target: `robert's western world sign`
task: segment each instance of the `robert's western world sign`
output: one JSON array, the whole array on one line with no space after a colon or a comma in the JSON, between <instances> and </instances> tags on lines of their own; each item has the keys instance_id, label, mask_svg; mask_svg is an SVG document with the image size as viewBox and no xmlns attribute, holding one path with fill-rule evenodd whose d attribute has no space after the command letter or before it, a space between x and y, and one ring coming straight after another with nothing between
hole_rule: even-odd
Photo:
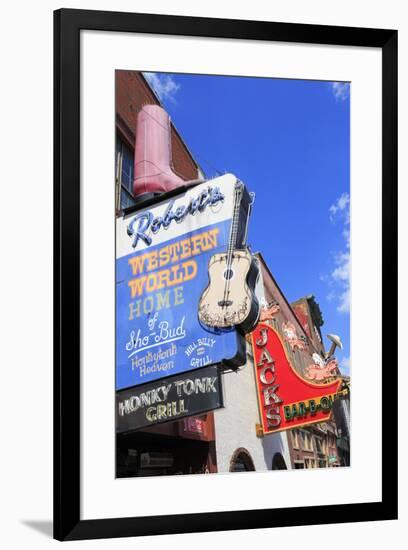
<instances>
[{"instance_id":1,"label":"robert's western world sign","mask_svg":"<svg viewBox=\"0 0 408 550\"><path fill-rule=\"evenodd\" d=\"M116 393L116 425L118 433L137 429L183 418L189 416L199 414L222 407L223 402L220 371L217 366L209 366L184 375L168 377L134 388L124 390Z\"/></svg>"},{"instance_id":2,"label":"robert's western world sign","mask_svg":"<svg viewBox=\"0 0 408 550\"><path fill-rule=\"evenodd\" d=\"M192 188L186 192L117 220L116 253L116 389L119 390L216 363L239 365L245 361L243 338L234 330L218 332L200 324L198 317L198 303L203 290L208 285L208 266L210 258L217 252L225 251L228 243L233 213L233 200L235 176L228 174ZM241 213L244 220L246 207L244 200Z\"/></svg>"}]
</instances>

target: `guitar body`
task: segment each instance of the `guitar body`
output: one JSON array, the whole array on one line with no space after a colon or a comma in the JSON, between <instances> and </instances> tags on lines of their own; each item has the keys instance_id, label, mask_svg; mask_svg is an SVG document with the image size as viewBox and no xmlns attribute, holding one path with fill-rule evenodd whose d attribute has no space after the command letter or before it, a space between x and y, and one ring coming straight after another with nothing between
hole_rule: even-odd
<instances>
[{"instance_id":1,"label":"guitar body","mask_svg":"<svg viewBox=\"0 0 408 550\"><path fill-rule=\"evenodd\" d=\"M255 285L259 275L259 267L248 250L235 249L230 257L225 253L215 254L210 260L208 269L210 282L203 293L199 302L198 315L201 323L211 328L222 329L230 329L234 327L245 333L249 332L257 323L259 315L259 304L254 292Z\"/></svg>"}]
</instances>

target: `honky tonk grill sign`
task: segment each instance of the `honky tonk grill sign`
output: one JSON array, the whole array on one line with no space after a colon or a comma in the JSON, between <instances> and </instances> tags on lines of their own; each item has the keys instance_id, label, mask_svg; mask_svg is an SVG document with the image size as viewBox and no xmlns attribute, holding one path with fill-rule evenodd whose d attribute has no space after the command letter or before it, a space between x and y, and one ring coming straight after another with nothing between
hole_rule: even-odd
<instances>
[{"instance_id":1,"label":"honky tonk grill sign","mask_svg":"<svg viewBox=\"0 0 408 550\"><path fill-rule=\"evenodd\" d=\"M289 429L304 425L327 421L330 417L333 403L339 396L338 392L341 384L341 380L323 384L313 384L301 377L290 364L284 345L279 335L273 327L265 323L259 323L252 334L252 342L254 357L254 364L261 421L263 435Z\"/></svg>"},{"instance_id":2,"label":"honky tonk grill sign","mask_svg":"<svg viewBox=\"0 0 408 550\"><path fill-rule=\"evenodd\" d=\"M212 365L186 375L177 375L118 392L116 392L116 426L117 432L125 432L197 415L223 407L223 398L221 376L218 366Z\"/></svg>"}]
</instances>

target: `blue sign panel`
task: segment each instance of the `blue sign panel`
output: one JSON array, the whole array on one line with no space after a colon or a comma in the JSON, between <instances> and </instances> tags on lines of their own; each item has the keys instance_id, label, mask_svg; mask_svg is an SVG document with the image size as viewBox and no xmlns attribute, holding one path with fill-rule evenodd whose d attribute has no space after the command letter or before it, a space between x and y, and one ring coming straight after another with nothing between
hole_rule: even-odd
<instances>
[{"instance_id":1,"label":"blue sign panel","mask_svg":"<svg viewBox=\"0 0 408 550\"><path fill-rule=\"evenodd\" d=\"M240 342L236 331L218 332L201 325L198 316L198 304L202 293L208 283L208 264L213 255L226 250L231 229L233 183L227 178L223 185L204 187L205 196L215 200L201 201L202 210L198 201L203 194L203 184L172 200L134 214L118 221L117 233L116 288L116 390L123 389L234 358L239 350Z\"/></svg>"}]
</instances>

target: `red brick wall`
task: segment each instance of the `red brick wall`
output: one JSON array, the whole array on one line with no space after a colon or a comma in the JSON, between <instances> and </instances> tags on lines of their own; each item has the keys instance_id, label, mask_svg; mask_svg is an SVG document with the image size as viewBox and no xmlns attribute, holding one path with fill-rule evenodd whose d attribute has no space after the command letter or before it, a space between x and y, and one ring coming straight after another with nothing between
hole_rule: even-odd
<instances>
[{"instance_id":1,"label":"red brick wall","mask_svg":"<svg viewBox=\"0 0 408 550\"><path fill-rule=\"evenodd\" d=\"M296 316L304 329L307 333L310 339L312 340L315 347L320 353L324 354L325 352L324 344L318 337L315 331L312 317L308 303L306 299L303 298L291 304Z\"/></svg>"},{"instance_id":2,"label":"red brick wall","mask_svg":"<svg viewBox=\"0 0 408 550\"><path fill-rule=\"evenodd\" d=\"M131 150L134 150L134 144L137 120L137 114L144 104L160 104L144 78L140 72L134 71L116 70L115 75L116 107L116 127L122 139L126 141ZM172 125L172 159L174 171L181 177L186 180L192 180L198 178L198 167L181 138Z\"/></svg>"}]
</instances>

